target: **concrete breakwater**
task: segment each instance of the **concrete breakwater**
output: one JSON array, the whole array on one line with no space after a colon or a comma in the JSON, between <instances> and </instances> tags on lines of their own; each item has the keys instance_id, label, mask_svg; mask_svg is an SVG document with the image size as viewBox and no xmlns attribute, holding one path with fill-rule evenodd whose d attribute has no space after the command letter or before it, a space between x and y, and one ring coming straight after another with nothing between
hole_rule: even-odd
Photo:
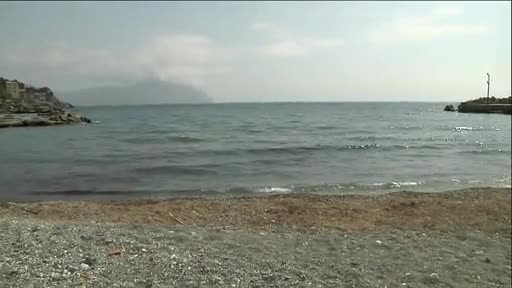
<instances>
[{"instance_id":1,"label":"concrete breakwater","mask_svg":"<svg viewBox=\"0 0 512 288\"><path fill-rule=\"evenodd\" d=\"M493 113L512 114L512 104L484 104L469 102L462 102L458 107L458 112L463 113Z\"/></svg>"}]
</instances>

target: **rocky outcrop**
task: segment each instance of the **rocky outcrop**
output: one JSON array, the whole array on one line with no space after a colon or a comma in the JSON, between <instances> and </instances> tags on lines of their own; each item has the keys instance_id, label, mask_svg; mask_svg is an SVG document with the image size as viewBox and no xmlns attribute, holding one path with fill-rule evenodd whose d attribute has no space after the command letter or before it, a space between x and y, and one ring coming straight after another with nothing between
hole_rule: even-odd
<instances>
[{"instance_id":1,"label":"rocky outcrop","mask_svg":"<svg viewBox=\"0 0 512 288\"><path fill-rule=\"evenodd\" d=\"M491 113L512 114L512 97L504 98L500 98L490 97L489 99L485 98L481 98L463 102L458 106L458 112L463 113Z\"/></svg>"},{"instance_id":2,"label":"rocky outcrop","mask_svg":"<svg viewBox=\"0 0 512 288\"><path fill-rule=\"evenodd\" d=\"M76 114L64 112L62 113L28 113L6 114L0 114L0 128L15 127L40 126L49 126L69 124L86 123L91 123L91 120L85 117Z\"/></svg>"},{"instance_id":3,"label":"rocky outcrop","mask_svg":"<svg viewBox=\"0 0 512 288\"><path fill-rule=\"evenodd\" d=\"M452 105L447 105L446 107L445 105L444 111L447 111L452 112L456 111L455 107Z\"/></svg>"},{"instance_id":4,"label":"rocky outcrop","mask_svg":"<svg viewBox=\"0 0 512 288\"><path fill-rule=\"evenodd\" d=\"M42 126L47 126L68 124L81 123L91 123L91 120L87 118L74 113L70 113L64 110L66 108L72 108L72 105L61 101L57 98L49 88L45 87L41 88L27 87L24 95L15 97L7 93L5 89L0 82L0 128L11 127Z\"/></svg>"},{"instance_id":5,"label":"rocky outcrop","mask_svg":"<svg viewBox=\"0 0 512 288\"><path fill-rule=\"evenodd\" d=\"M485 113L512 114L512 105L510 104L480 104L468 102L463 102L465 103L461 103L458 107L458 112L461 113Z\"/></svg>"},{"instance_id":6,"label":"rocky outcrop","mask_svg":"<svg viewBox=\"0 0 512 288\"><path fill-rule=\"evenodd\" d=\"M488 98L484 97L480 97L482 98L475 99L460 103L456 110L453 105L447 105L444 109L444 111L457 111L461 113L489 113L508 114L512 114L512 97L504 98L498 98L492 97Z\"/></svg>"}]
</instances>

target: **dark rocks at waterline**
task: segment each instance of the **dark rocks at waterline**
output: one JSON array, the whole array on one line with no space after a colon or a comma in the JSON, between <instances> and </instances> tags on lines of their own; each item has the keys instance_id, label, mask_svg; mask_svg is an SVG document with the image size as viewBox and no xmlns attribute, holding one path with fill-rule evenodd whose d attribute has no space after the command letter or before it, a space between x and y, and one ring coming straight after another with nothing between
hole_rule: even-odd
<instances>
[{"instance_id":1,"label":"dark rocks at waterline","mask_svg":"<svg viewBox=\"0 0 512 288\"><path fill-rule=\"evenodd\" d=\"M58 113L27 113L5 114L0 114L0 128L15 127L22 127L45 126L50 126L70 124L87 123L93 123L90 119L76 114L68 113L63 111Z\"/></svg>"},{"instance_id":2,"label":"dark rocks at waterline","mask_svg":"<svg viewBox=\"0 0 512 288\"><path fill-rule=\"evenodd\" d=\"M91 123L92 121L85 117L72 113L70 113L57 106L51 102L34 101L33 99L28 99L9 97L0 98L0 128L13 127L42 126L47 126L82 123Z\"/></svg>"},{"instance_id":3,"label":"dark rocks at waterline","mask_svg":"<svg viewBox=\"0 0 512 288\"><path fill-rule=\"evenodd\" d=\"M508 114L512 114L512 105L510 104L483 104L467 101L469 102L464 102L459 105L458 108L458 112L463 113L489 113Z\"/></svg>"},{"instance_id":4,"label":"dark rocks at waterline","mask_svg":"<svg viewBox=\"0 0 512 288\"><path fill-rule=\"evenodd\" d=\"M454 106L452 105L447 105L444 109L444 111L455 112L456 110Z\"/></svg>"},{"instance_id":5,"label":"dark rocks at waterline","mask_svg":"<svg viewBox=\"0 0 512 288\"><path fill-rule=\"evenodd\" d=\"M82 116L81 115L80 120L85 123L89 123L89 124L93 122L88 118Z\"/></svg>"},{"instance_id":6,"label":"dark rocks at waterline","mask_svg":"<svg viewBox=\"0 0 512 288\"><path fill-rule=\"evenodd\" d=\"M458 112L463 113L489 113L508 114L512 114L512 97L504 98L500 98L490 97L488 98L484 97L479 98L471 100L460 103L458 107Z\"/></svg>"}]
</instances>

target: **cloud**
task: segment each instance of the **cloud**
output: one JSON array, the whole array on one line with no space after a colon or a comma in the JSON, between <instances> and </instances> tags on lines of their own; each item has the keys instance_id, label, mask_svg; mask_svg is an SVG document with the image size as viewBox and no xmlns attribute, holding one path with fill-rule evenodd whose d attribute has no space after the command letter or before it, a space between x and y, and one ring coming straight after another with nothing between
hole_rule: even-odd
<instances>
[{"instance_id":1,"label":"cloud","mask_svg":"<svg viewBox=\"0 0 512 288\"><path fill-rule=\"evenodd\" d=\"M308 54L314 51L316 51L340 47L344 45L343 39L339 38L306 37L301 37L293 35L285 29L273 25L269 23L256 22L251 24L251 28L256 32L263 33L268 38L267 42L259 47L259 50L268 55L275 56L289 57L294 56L300 56Z\"/></svg>"},{"instance_id":2,"label":"cloud","mask_svg":"<svg viewBox=\"0 0 512 288\"><path fill-rule=\"evenodd\" d=\"M124 80L151 77L167 81L173 81L198 86L202 86L209 75L230 72L228 51L218 46L209 38L199 35L168 34L170 35L161 35L139 46L120 52L104 48L85 48L73 47L66 44L59 43L35 49L24 49L9 55L8 60L11 64L31 69L36 68L54 73L67 74L71 73L91 79L99 79L103 78Z\"/></svg>"},{"instance_id":3,"label":"cloud","mask_svg":"<svg viewBox=\"0 0 512 288\"><path fill-rule=\"evenodd\" d=\"M172 80L194 85L199 86L203 85L206 76L214 74L225 73L231 69L225 64L229 59L228 50L218 46L210 39L204 36L192 35L164 35L157 38L149 45L141 49L139 61L147 72L162 80Z\"/></svg>"},{"instance_id":4,"label":"cloud","mask_svg":"<svg viewBox=\"0 0 512 288\"><path fill-rule=\"evenodd\" d=\"M481 24L457 23L445 22L448 19L454 18L463 14L463 10L461 7L449 6L442 6L434 9L428 14L416 16L400 16L393 19L390 24L385 24L370 30L367 36L371 42L381 44L386 44L404 41L409 41L422 42L431 40L435 38L446 37L477 35L487 31L487 26Z\"/></svg>"},{"instance_id":5,"label":"cloud","mask_svg":"<svg viewBox=\"0 0 512 288\"><path fill-rule=\"evenodd\" d=\"M450 17L459 16L463 14L463 8L459 6L442 6L435 8L432 12L433 15L441 17Z\"/></svg>"}]
</instances>

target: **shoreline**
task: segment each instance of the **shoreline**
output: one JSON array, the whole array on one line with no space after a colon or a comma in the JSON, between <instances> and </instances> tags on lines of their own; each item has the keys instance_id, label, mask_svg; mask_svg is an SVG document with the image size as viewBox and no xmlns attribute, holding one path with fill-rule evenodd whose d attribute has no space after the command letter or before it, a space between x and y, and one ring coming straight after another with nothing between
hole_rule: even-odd
<instances>
[{"instance_id":1,"label":"shoreline","mask_svg":"<svg viewBox=\"0 0 512 288\"><path fill-rule=\"evenodd\" d=\"M62 223L98 223L162 225L173 225L242 230L269 230L282 229L298 231L334 229L339 230L369 230L386 226L397 228L419 226L451 229L460 225L467 225L487 230L510 227L511 188L483 188L479 187L439 192L393 192L385 193L333 195L304 193L299 194L241 195L221 197L145 198L118 200L77 200L0 202L0 218L23 218Z\"/></svg>"}]
</instances>

